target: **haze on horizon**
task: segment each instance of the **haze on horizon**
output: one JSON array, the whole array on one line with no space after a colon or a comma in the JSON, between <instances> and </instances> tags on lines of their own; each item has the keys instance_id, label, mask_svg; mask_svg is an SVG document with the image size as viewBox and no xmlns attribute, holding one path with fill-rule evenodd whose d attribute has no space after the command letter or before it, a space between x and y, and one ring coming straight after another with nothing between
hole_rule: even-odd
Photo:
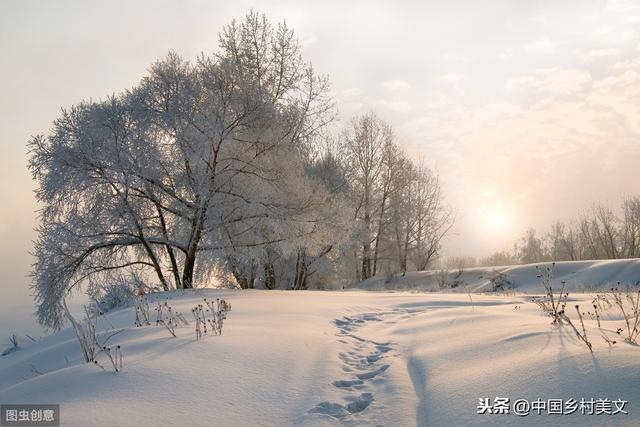
<instances>
[{"instance_id":1,"label":"haze on horizon","mask_svg":"<svg viewBox=\"0 0 640 427\"><path fill-rule=\"evenodd\" d=\"M218 31L233 19L241 17L252 7L275 20L286 19L301 39L305 55L319 72L329 74L340 117L338 128L346 126L352 116L373 110L394 126L399 144L439 172L447 201L457 212L456 227L444 245L444 254L482 256L510 247L529 225L545 231L555 219L576 217L596 201L617 205L623 196L638 194L637 169L640 150L640 6L632 1L497 1L490 4L459 0L451 2L348 2L201 2L68 2L4 1L0 3L0 99L2 155L0 159L0 269L3 273L0 304L29 303L28 278L37 207L33 195L34 184L26 167L26 143L31 135L46 131L61 109L88 98L98 99L135 85L151 63L172 49L188 59L215 49Z\"/></svg>"}]
</instances>

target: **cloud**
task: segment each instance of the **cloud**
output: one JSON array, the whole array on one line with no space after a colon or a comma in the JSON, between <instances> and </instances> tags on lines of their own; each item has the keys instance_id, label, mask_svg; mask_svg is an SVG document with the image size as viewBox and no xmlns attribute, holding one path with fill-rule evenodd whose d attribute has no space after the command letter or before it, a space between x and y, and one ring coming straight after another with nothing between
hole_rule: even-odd
<instances>
[{"instance_id":1,"label":"cloud","mask_svg":"<svg viewBox=\"0 0 640 427\"><path fill-rule=\"evenodd\" d=\"M548 19L546 15L544 14L537 14L530 18L531 22L541 25L545 25L548 23Z\"/></svg>"},{"instance_id":2,"label":"cloud","mask_svg":"<svg viewBox=\"0 0 640 427\"><path fill-rule=\"evenodd\" d=\"M368 95L362 90L356 87L345 89L332 91L331 96L338 101L338 104L341 111L345 112L349 115L356 114L369 110L377 108L394 112L405 113L414 110L410 103L402 99L391 99L383 97L376 97ZM406 88L405 82L398 80L392 80L384 83L389 83L389 87L398 89Z\"/></svg>"},{"instance_id":3,"label":"cloud","mask_svg":"<svg viewBox=\"0 0 640 427\"><path fill-rule=\"evenodd\" d=\"M476 203L477 195L489 188L495 188L497 201L510 201L520 216L515 227L545 227L555 219L573 217L594 201L618 203L613 199L621 194L637 194L636 165L640 151L640 60L629 60L608 68L605 75L591 75L586 69L546 69L512 80L509 86L520 93L533 93L537 96L490 102L475 107L450 98L448 102L440 101L421 116L404 124L403 131L421 141L423 150L431 158L439 159L438 170L445 185L447 197L456 205L469 207Z\"/></svg>"},{"instance_id":4,"label":"cloud","mask_svg":"<svg viewBox=\"0 0 640 427\"><path fill-rule=\"evenodd\" d=\"M390 110L395 112L404 113L408 112L412 110L412 106L406 101L392 101L384 99L372 99L370 102L373 106L381 108Z\"/></svg>"},{"instance_id":5,"label":"cloud","mask_svg":"<svg viewBox=\"0 0 640 427\"><path fill-rule=\"evenodd\" d=\"M594 42L618 45L622 45L633 41L637 36L637 30L634 28L622 28L618 25L604 25L594 29L590 35L590 39L594 41Z\"/></svg>"},{"instance_id":6,"label":"cloud","mask_svg":"<svg viewBox=\"0 0 640 427\"><path fill-rule=\"evenodd\" d=\"M462 73L449 73L447 74L441 75L440 80L447 82L454 83L458 83L464 81L471 79L469 78L471 77L466 74Z\"/></svg>"},{"instance_id":7,"label":"cloud","mask_svg":"<svg viewBox=\"0 0 640 427\"><path fill-rule=\"evenodd\" d=\"M478 59L457 54L449 52L448 53L443 54L442 59L447 62L462 63L467 63L476 61Z\"/></svg>"},{"instance_id":8,"label":"cloud","mask_svg":"<svg viewBox=\"0 0 640 427\"><path fill-rule=\"evenodd\" d=\"M521 93L526 92L535 94L550 95L565 95L577 92L581 90L592 81L589 71L580 69L543 69L537 71L533 74L519 77L508 80L505 84L505 91L512 93Z\"/></svg>"},{"instance_id":9,"label":"cloud","mask_svg":"<svg viewBox=\"0 0 640 427\"><path fill-rule=\"evenodd\" d=\"M604 48L600 49L593 49L586 51L578 49L573 52L576 57L585 62L590 63L603 60L609 60L617 57L621 55L621 50L617 48Z\"/></svg>"},{"instance_id":10,"label":"cloud","mask_svg":"<svg viewBox=\"0 0 640 427\"><path fill-rule=\"evenodd\" d=\"M397 79L391 79L393 80L389 80L381 82L380 85L385 89L394 91L397 90L402 90L411 88L411 85L407 82L403 80Z\"/></svg>"},{"instance_id":11,"label":"cloud","mask_svg":"<svg viewBox=\"0 0 640 427\"><path fill-rule=\"evenodd\" d=\"M558 48L556 44L548 39L544 38L542 39L534 40L527 43L523 45L523 49L528 53L541 54L553 54L557 52Z\"/></svg>"},{"instance_id":12,"label":"cloud","mask_svg":"<svg viewBox=\"0 0 640 427\"><path fill-rule=\"evenodd\" d=\"M301 45L303 48L307 48L318 43L319 39L318 38L315 34L311 33L302 33L299 40Z\"/></svg>"},{"instance_id":13,"label":"cloud","mask_svg":"<svg viewBox=\"0 0 640 427\"><path fill-rule=\"evenodd\" d=\"M511 59L514 55L514 49L512 48L508 48L506 49L498 55L498 58L502 60L507 60Z\"/></svg>"}]
</instances>

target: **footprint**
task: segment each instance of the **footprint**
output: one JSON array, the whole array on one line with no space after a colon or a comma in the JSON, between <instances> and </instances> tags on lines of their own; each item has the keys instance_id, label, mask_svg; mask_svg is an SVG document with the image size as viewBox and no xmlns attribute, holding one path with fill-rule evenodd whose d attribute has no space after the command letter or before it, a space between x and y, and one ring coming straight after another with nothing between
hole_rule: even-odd
<instances>
[{"instance_id":1,"label":"footprint","mask_svg":"<svg viewBox=\"0 0 640 427\"><path fill-rule=\"evenodd\" d=\"M319 404L307 412L314 413L325 415L336 418L342 418L350 414L358 413L364 411L373 401L373 395L370 393L363 393L345 406L340 404L326 401Z\"/></svg>"},{"instance_id":2,"label":"footprint","mask_svg":"<svg viewBox=\"0 0 640 427\"><path fill-rule=\"evenodd\" d=\"M347 326L351 326L351 322L352 323L350 319L345 318L343 318L348 320L336 319L335 318L334 323L339 327Z\"/></svg>"},{"instance_id":3,"label":"footprint","mask_svg":"<svg viewBox=\"0 0 640 427\"><path fill-rule=\"evenodd\" d=\"M354 333L369 322L385 322L389 321L388 315L398 315L407 314L404 312L377 312L373 313L365 313L351 317L347 316L332 321L338 329L337 335L339 342L350 346L349 350L338 353L338 357L341 361L341 369L349 375L356 375L350 379L344 379L333 381L332 386L346 391L365 390L371 383L375 384L385 380L375 378L389 369L388 363L381 366L377 363L387 355L384 354L392 350L392 342L380 342L364 338ZM342 420L352 414L360 413L370 406L374 400L373 393L366 392L359 395L353 395L346 398L347 403L343 404L325 401L318 404L307 412L320 414Z\"/></svg>"},{"instance_id":4,"label":"footprint","mask_svg":"<svg viewBox=\"0 0 640 427\"><path fill-rule=\"evenodd\" d=\"M336 418L341 418L347 415L349 412L343 405L326 401L320 403L310 410L309 409L309 413L315 413L330 416Z\"/></svg>"},{"instance_id":5,"label":"footprint","mask_svg":"<svg viewBox=\"0 0 640 427\"><path fill-rule=\"evenodd\" d=\"M359 374L356 374L357 378L361 379L362 380L366 380L371 379L382 373L388 369L390 365L386 364L373 371L368 372Z\"/></svg>"},{"instance_id":6,"label":"footprint","mask_svg":"<svg viewBox=\"0 0 640 427\"><path fill-rule=\"evenodd\" d=\"M358 398L346 405L346 410L351 413L356 413L361 412L367 408L371 404L373 400L373 395L370 393L362 393Z\"/></svg>"},{"instance_id":7,"label":"footprint","mask_svg":"<svg viewBox=\"0 0 640 427\"><path fill-rule=\"evenodd\" d=\"M370 364L375 362L379 360L382 357L380 353L376 353L366 357L366 362Z\"/></svg>"},{"instance_id":8,"label":"footprint","mask_svg":"<svg viewBox=\"0 0 640 427\"><path fill-rule=\"evenodd\" d=\"M358 367L361 365L361 361L360 357L356 356L352 356L342 353L339 354L339 359L347 365L351 366L352 367Z\"/></svg>"},{"instance_id":9,"label":"footprint","mask_svg":"<svg viewBox=\"0 0 640 427\"><path fill-rule=\"evenodd\" d=\"M350 388L350 387L363 384L363 380L337 380L332 383L335 387L342 388Z\"/></svg>"},{"instance_id":10,"label":"footprint","mask_svg":"<svg viewBox=\"0 0 640 427\"><path fill-rule=\"evenodd\" d=\"M352 338L356 340L360 343L365 343L370 342L370 341L353 334L349 333L344 335L351 338Z\"/></svg>"}]
</instances>

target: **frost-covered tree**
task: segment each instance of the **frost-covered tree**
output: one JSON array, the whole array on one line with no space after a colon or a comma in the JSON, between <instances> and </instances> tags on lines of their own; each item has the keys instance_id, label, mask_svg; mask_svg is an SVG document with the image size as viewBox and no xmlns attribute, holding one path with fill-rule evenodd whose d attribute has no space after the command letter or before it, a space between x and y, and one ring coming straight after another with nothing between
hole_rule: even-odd
<instances>
[{"instance_id":1,"label":"frost-covered tree","mask_svg":"<svg viewBox=\"0 0 640 427\"><path fill-rule=\"evenodd\" d=\"M388 240L394 236L390 226L393 222L394 218L390 211L393 198L409 187L411 176L413 170L412 165L402 150L397 146L393 140L393 134L391 130L391 135L385 142L383 147L381 159L382 167L377 188L378 198L373 256L371 273L374 277L378 272L379 259L388 252L387 260L390 260L393 246ZM400 201L397 196L395 198L396 206ZM385 252L385 245L389 248Z\"/></svg>"},{"instance_id":2,"label":"frost-covered tree","mask_svg":"<svg viewBox=\"0 0 640 427\"><path fill-rule=\"evenodd\" d=\"M343 136L341 151L352 204L355 235L353 240L359 243L352 251L356 266L356 279L361 280L374 276L383 268L386 273L405 272L410 268L423 270L437 257L443 237L449 230L453 222L451 213L444 204L441 188L437 176L424 165L411 162L405 152L396 144L392 127L373 113L354 118Z\"/></svg>"},{"instance_id":3,"label":"frost-covered tree","mask_svg":"<svg viewBox=\"0 0 640 427\"><path fill-rule=\"evenodd\" d=\"M627 258L635 258L640 256L640 199L637 195L623 198L619 211L603 204L594 204L591 209L583 213L577 220L555 221L542 240L538 238L530 232L516 244L516 261L521 262L566 261Z\"/></svg>"},{"instance_id":4,"label":"frost-covered tree","mask_svg":"<svg viewBox=\"0 0 640 427\"><path fill-rule=\"evenodd\" d=\"M628 197L623 200L623 210L622 229L620 233L622 237L622 255L628 258L635 258L640 257L640 197L637 196L633 197Z\"/></svg>"},{"instance_id":5,"label":"frost-covered tree","mask_svg":"<svg viewBox=\"0 0 640 427\"><path fill-rule=\"evenodd\" d=\"M367 279L373 275L373 255L372 246L376 239L376 214L380 206L381 195L377 192L380 182L380 177L383 171L383 158L385 147L391 143L392 134L391 127L372 113L370 113L353 119L350 127L345 131L343 148L342 152L345 160L347 174L356 203L354 215L354 219L358 227L358 237L361 247L357 272L359 279Z\"/></svg>"},{"instance_id":6,"label":"frost-covered tree","mask_svg":"<svg viewBox=\"0 0 640 427\"><path fill-rule=\"evenodd\" d=\"M291 289L298 290L314 288L341 287L349 275L344 273L345 258L351 245L350 237L352 224L346 199L348 184L334 144L317 143L306 159L304 170L307 178L322 189L323 198L314 207L314 217L318 219L315 225L315 232L302 239L261 247L235 249L220 271L223 280L233 279L232 282L242 288Z\"/></svg>"},{"instance_id":7,"label":"frost-covered tree","mask_svg":"<svg viewBox=\"0 0 640 427\"><path fill-rule=\"evenodd\" d=\"M578 240L574 230L571 224L567 225L561 221L557 221L552 226L546 237L547 243L549 250L549 254L552 260L557 261L572 261L578 259L579 256L578 251Z\"/></svg>"},{"instance_id":8,"label":"frost-covered tree","mask_svg":"<svg viewBox=\"0 0 640 427\"><path fill-rule=\"evenodd\" d=\"M453 226L455 220L452 211L444 203L442 189L437 175L423 165L418 165L409 191L413 194L414 204L412 215L413 231L411 235L413 245L410 254L416 270L425 270L436 259L439 253L443 239ZM403 273L406 265L406 260L403 264Z\"/></svg>"},{"instance_id":9,"label":"frost-covered tree","mask_svg":"<svg viewBox=\"0 0 640 427\"><path fill-rule=\"evenodd\" d=\"M283 23L273 27L265 17L251 11L241 23L233 22L220 33L220 50L213 56L201 56L193 64L172 53L152 66L146 77L132 89L99 102L84 102L63 111L48 135L35 136L30 142L30 169L38 183L37 198L43 205L32 280L41 324L56 328L61 326L64 296L77 286L131 269L155 276L163 288L190 288L216 270L223 260L233 259L244 250L272 248L286 256L301 238L318 233L325 218L314 214L328 197L326 190L308 177L304 166L314 138L333 117L333 105L328 96L328 80L315 74L312 67L302 59L294 33Z\"/></svg>"},{"instance_id":10,"label":"frost-covered tree","mask_svg":"<svg viewBox=\"0 0 640 427\"><path fill-rule=\"evenodd\" d=\"M486 257L481 259L478 263L479 266L506 266L511 265L519 263L518 262L517 256L507 251L498 251Z\"/></svg>"},{"instance_id":11,"label":"frost-covered tree","mask_svg":"<svg viewBox=\"0 0 640 427\"><path fill-rule=\"evenodd\" d=\"M549 259L543 240L538 237L535 228L528 228L525 235L516 246L516 253L520 263L524 264L545 261Z\"/></svg>"}]
</instances>

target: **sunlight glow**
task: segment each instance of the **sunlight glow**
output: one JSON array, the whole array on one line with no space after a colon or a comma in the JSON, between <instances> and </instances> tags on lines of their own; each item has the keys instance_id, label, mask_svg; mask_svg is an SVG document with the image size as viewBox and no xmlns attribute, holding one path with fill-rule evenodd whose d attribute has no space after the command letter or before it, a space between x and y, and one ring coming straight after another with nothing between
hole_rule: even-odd
<instances>
[{"instance_id":1,"label":"sunlight glow","mask_svg":"<svg viewBox=\"0 0 640 427\"><path fill-rule=\"evenodd\" d=\"M480 209L480 218L484 226L488 226L494 231L504 231L508 226L509 221L505 212L501 207L489 207Z\"/></svg>"}]
</instances>

